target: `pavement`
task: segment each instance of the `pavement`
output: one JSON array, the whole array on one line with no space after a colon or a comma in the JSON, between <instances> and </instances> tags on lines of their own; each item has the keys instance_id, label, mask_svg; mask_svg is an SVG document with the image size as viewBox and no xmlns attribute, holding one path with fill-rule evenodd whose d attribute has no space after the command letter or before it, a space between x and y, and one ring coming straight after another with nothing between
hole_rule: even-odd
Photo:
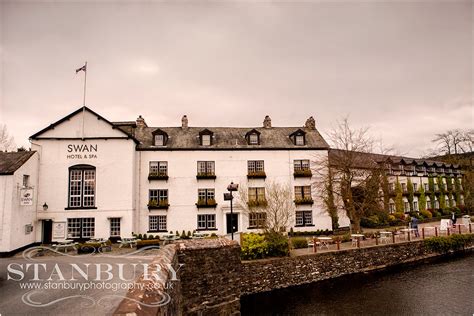
<instances>
[{"instance_id":1,"label":"pavement","mask_svg":"<svg viewBox=\"0 0 474 316\"><path fill-rule=\"evenodd\" d=\"M144 269L141 263L150 263L154 256L152 250L148 250L146 255L139 254L127 256L113 253L88 255L53 255L28 259L18 255L14 257L0 259L0 315L111 315L121 301L136 278L142 274ZM77 268L84 272L85 276L80 273ZM110 273L105 272L108 269Z\"/></svg>"}]
</instances>

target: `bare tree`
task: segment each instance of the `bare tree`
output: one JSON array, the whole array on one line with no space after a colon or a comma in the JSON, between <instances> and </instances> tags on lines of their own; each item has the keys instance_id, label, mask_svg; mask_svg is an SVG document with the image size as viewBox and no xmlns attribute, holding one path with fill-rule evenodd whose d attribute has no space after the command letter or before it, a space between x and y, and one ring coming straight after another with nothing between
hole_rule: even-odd
<instances>
[{"instance_id":1,"label":"bare tree","mask_svg":"<svg viewBox=\"0 0 474 316\"><path fill-rule=\"evenodd\" d=\"M442 133L436 134L432 142L436 144L438 147L436 154L445 154L449 155L454 154L458 154L464 152L472 152L473 146L474 130L467 130L453 129Z\"/></svg>"},{"instance_id":2,"label":"bare tree","mask_svg":"<svg viewBox=\"0 0 474 316\"><path fill-rule=\"evenodd\" d=\"M460 148L463 153L473 152L474 146L474 129L469 129L471 130L466 130L462 132L461 142L460 144Z\"/></svg>"},{"instance_id":3,"label":"bare tree","mask_svg":"<svg viewBox=\"0 0 474 316\"><path fill-rule=\"evenodd\" d=\"M249 191L257 189L241 185L239 189L239 194L237 199L240 206L249 217L254 216L258 224L258 228L260 228L266 232L278 232L285 231L291 224L295 210L295 205L293 199L293 194L292 189L289 183L281 183L272 181L266 183L264 187L264 195L258 194L253 194Z\"/></svg>"},{"instance_id":4,"label":"bare tree","mask_svg":"<svg viewBox=\"0 0 474 316\"><path fill-rule=\"evenodd\" d=\"M319 174L319 178L321 182L314 183L326 204L328 212L333 220L333 229L337 209L336 205L341 204L347 215L351 221L354 230L360 231L360 220L366 210L369 209L378 208L380 203L379 190L382 182L381 178L384 165L377 162L373 153L374 139L368 135L368 128L365 127L357 129L352 128L347 118L344 118L329 134L329 139L332 144L328 159L319 160L314 163L316 167L315 172Z\"/></svg>"},{"instance_id":5,"label":"bare tree","mask_svg":"<svg viewBox=\"0 0 474 316\"><path fill-rule=\"evenodd\" d=\"M14 140L12 136L10 136L6 125L2 124L1 126L0 124L0 151L6 151L4 152L10 151L14 151L16 148Z\"/></svg>"}]
</instances>

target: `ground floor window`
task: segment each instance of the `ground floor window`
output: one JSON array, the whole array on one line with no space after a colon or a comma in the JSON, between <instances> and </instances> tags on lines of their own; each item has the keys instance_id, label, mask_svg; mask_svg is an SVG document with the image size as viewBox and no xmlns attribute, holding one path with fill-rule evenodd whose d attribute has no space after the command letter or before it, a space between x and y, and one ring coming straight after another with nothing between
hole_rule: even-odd
<instances>
[{"instance_id":1,"label":"ground floor window","mask_svg":"<svg viewBox=\"0 0 474 316\"><path fill-rule=\"evenodd\" d=\"M390 202L389 205L389 211L390 213L394 213L395 211L395 204L394 202Z\"/></svg>"},{"instance_id":2,"label":"ground floor window","mask_svg":"<svg viewBox=\"0 0 474 316\"><path fill-rule=\"evenodd\" d=\"M309 226L313 225L312 215L312 211L311 210L309 211L296 211L295 217L296 219L296 226Z\"/></svg>"},{"instance_id":3,"label":"ground floor window","mask_svg":"<svg viewBox=\"0 0 474 316\"><path fill-rule=\"evenodd\" d=\"M162 231L167 231L167 220L166 215L156 215L154 216L149 216L149 231L153 231L157 232Z\"/></svg>"},{"instance_id":4,"label":"ground floor window","mask_svg":"<svg viewBox=\"0 0 474 316\"><path fill-rule=\"evenodd\" d=\"M120 237L121 233L121 218L110 218L110 236L113 237Z\"/></svg>"},{"instance_id":5,"label":"ground floor window","mask_svg":"<svg viewBox=\"0 0 474 316\"><path fill-rule=\"evenodd\" d=\"M261 228L265 227L266 221L266 216L267 214L263 212L257 212L253 213L250 213L249 216L249 228Z\"/></svg>"},{"instance_id":6,"label":"ground floor window","mask_svg":"<svg viewBox=\"0 0 474 316\"><path fill-rule=\"evenodd\" d=\"M197 229L200 230L215 229L216 227L216 215L214 214L201 214L197 216Z\"/></svg>"},{"instance_id":7,"label":"ground floor window","mask_svg":"<svg viewBox=\"0 0 474 316\"><path fill-rule=\"evenodd\" d=\"M95 233L95 218L67 218L68 226L68 238L90 238L94 237Z\"/></svg>"},{"instance_id":8,"label":"ground floor window","mask_svg":"<svg viewBox=\"0 0 474 316\"><path fill-rule=\"evenodd\" d=\"M410 210L409 202L404 202L404 210L406 213L411 211Z\"/></svg>"},{"instance_id":9,"label":"ground floor window","mask_svg":"<svg viewBox=\"0 0 474 316\"><path fill-rule=\"evenodd\" d=\"M418 212L418 202L416 201L413 202L413 207L415 212Z\"/></svg>"}]
</instances>

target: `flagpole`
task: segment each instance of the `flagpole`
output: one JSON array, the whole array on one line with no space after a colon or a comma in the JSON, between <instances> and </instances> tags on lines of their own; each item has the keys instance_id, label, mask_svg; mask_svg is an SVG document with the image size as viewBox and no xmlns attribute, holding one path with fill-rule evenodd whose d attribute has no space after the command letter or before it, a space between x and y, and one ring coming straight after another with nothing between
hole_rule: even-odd
<instances>
[{"instance_id":1,"label":"flagpole","mask_svg":"<svg viewBox=\"0 0 474 316\"><path fill-rule=\"evenodd\" d=\"M87 71L87 60L85 63L85 69L84 74L85 72L84 83L83 101L83 109L82 126L82 137L84 140L85 134L85 111L86 89Z\"/></svg>"}]
</instances>

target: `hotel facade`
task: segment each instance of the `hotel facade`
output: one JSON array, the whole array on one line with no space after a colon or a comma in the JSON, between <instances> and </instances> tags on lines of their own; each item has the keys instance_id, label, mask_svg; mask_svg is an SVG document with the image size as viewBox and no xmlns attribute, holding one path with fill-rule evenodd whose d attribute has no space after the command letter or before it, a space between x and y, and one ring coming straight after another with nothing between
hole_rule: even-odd
<instances>
[{"instance_id":1,"label":"hotel facade","mask_svg":"<svg viewBox=\"0 0 474 316\"><path fill-rule=\"evenodd\" d=\"M302 127L273 127L267 115L262 127L248 128L218 127L190 127L185 115L179 127L149 127L141 116L135 121L111 122L85 106L31 136L31 146L38 156L38 187L36 201L35 241L45 243L65 239L85 239L93 237L127 237L134 233L159 234L180 231L200 231L222 235L233 232L245 232L257 230L262 219L258 214L246 212L235 199L232 215L229 202L223 199L231 181L247 189L249 202L264 203L266 183L275 182L289 185L293 191L296 210L288 229L303 230L332 229L331 219L314 190L315 176L311 172L314 162L327 159L329 146L318 132L311 116ZM348 226L348 219L341 213L340 226Z\"/></svg>"}]
</instances>

